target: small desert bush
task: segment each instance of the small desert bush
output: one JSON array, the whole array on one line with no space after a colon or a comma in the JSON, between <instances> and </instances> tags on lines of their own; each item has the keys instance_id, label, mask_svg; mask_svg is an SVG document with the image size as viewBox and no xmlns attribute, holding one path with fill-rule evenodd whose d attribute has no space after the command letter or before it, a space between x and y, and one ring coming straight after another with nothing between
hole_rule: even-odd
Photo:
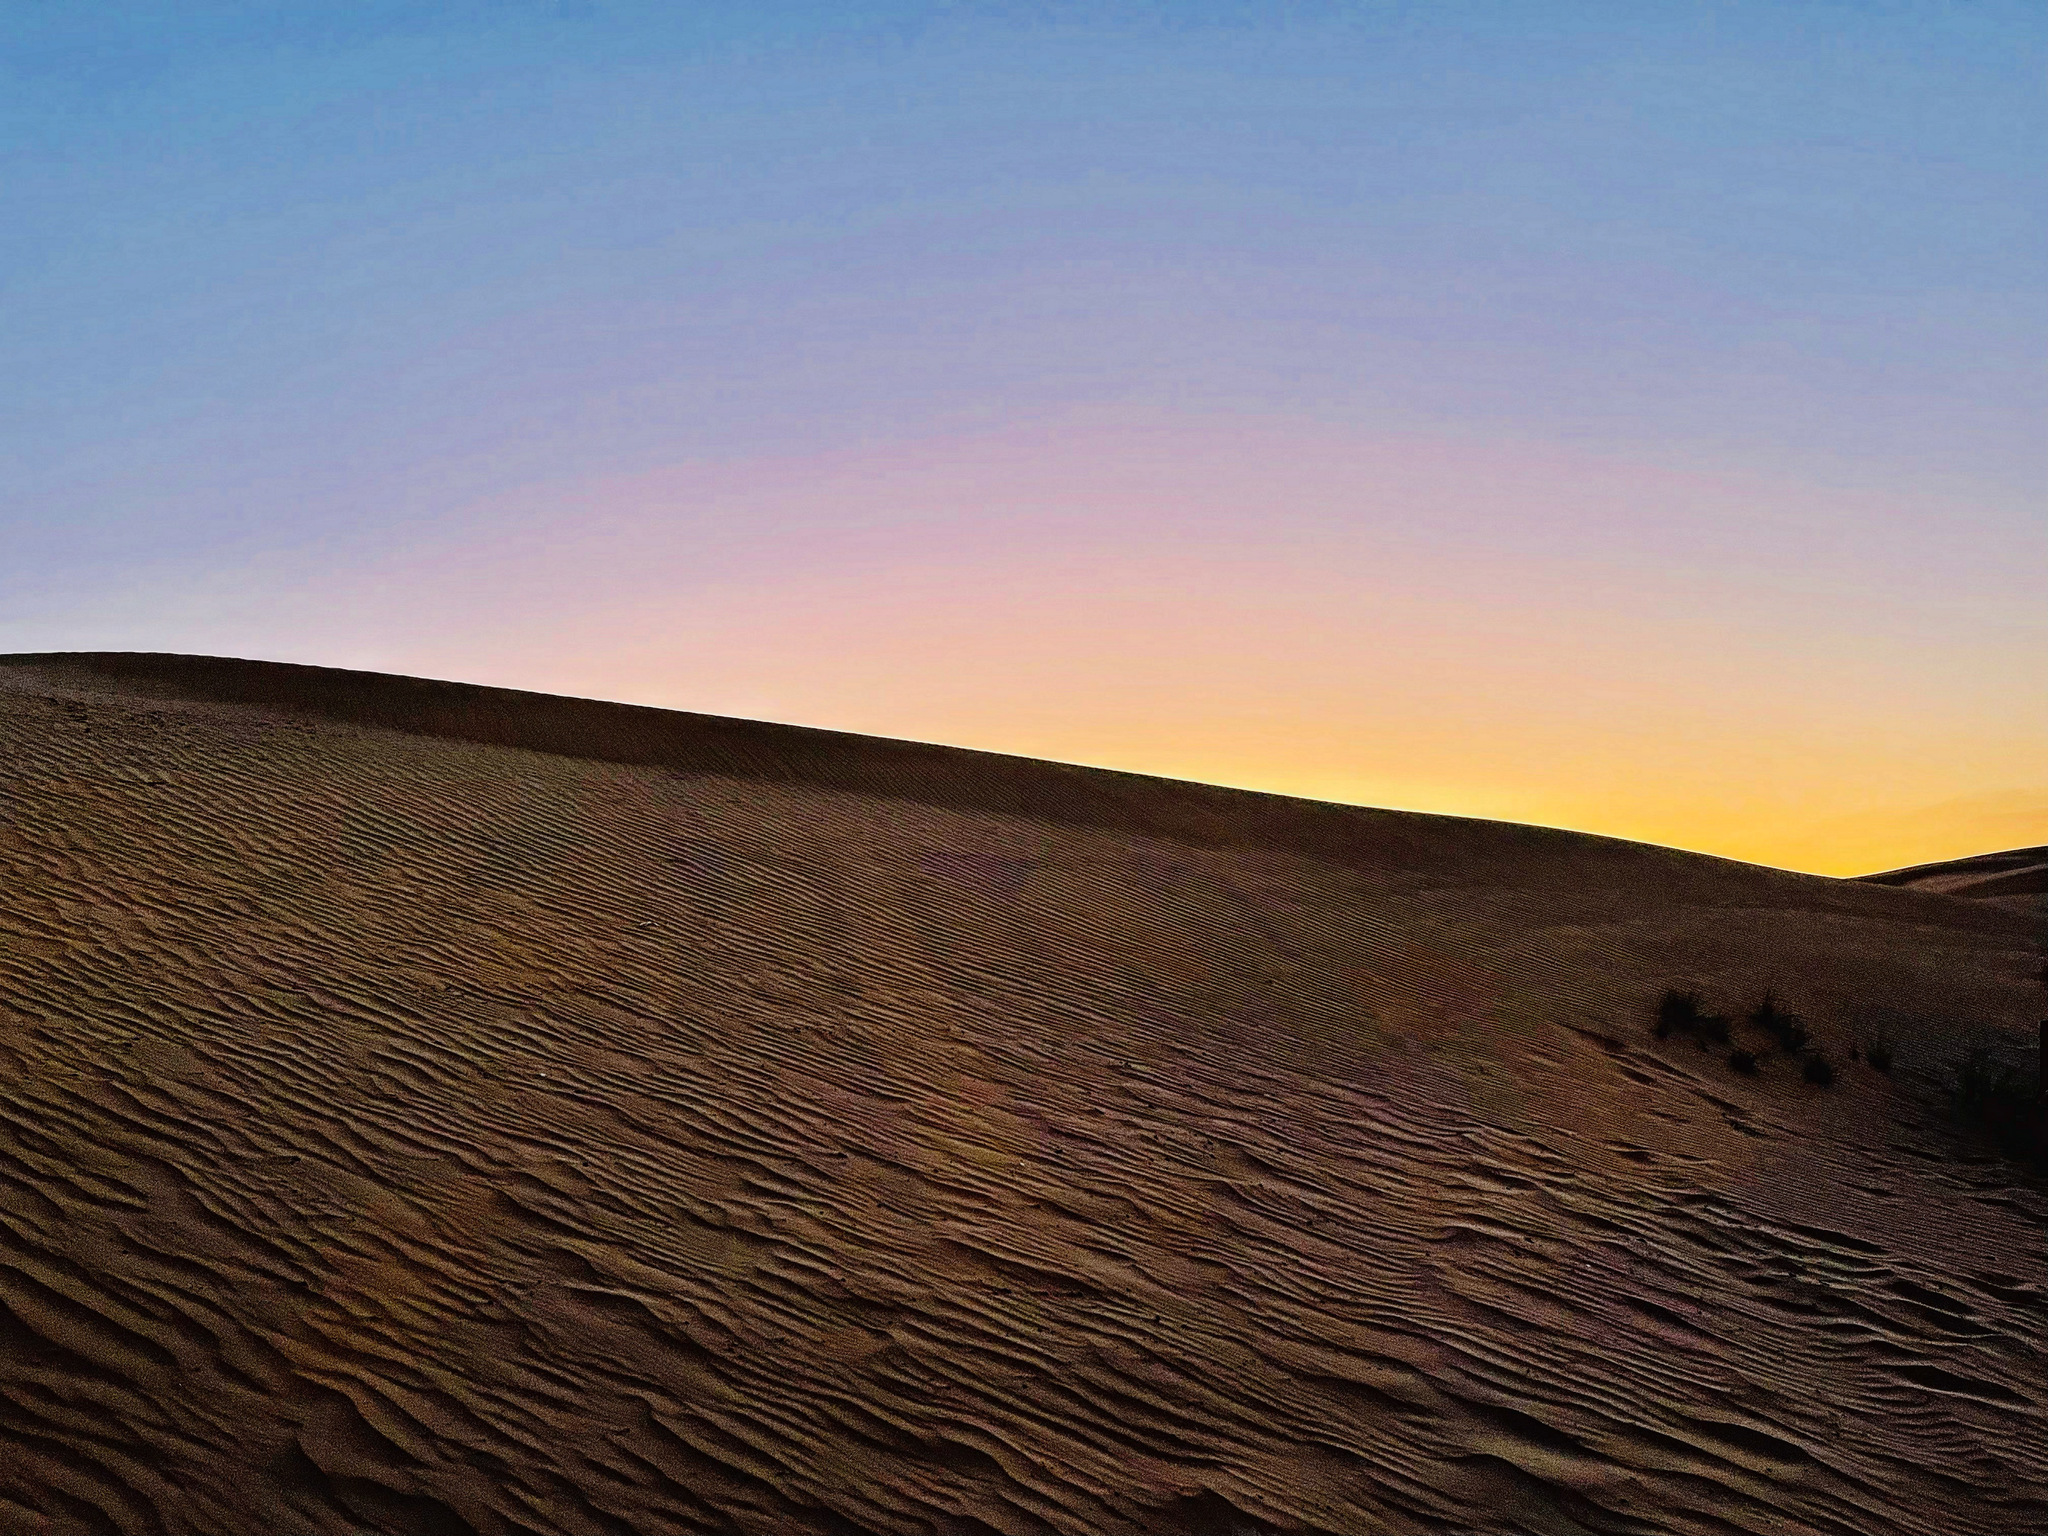
<instances>
[{"instance_id":1,"label":"small desert bush","mask_svg":"<svg viewBox=\"0 0 2048 1536\"><path fill-rule=\"evenodd\" d=\"M1833 1066L1822 1052L1817 1050L1806 1056L1802 1064L1802 1077L1805 1082L1818 1086L1827 1086L1833 1083L1835 1075Z\"/></svg>"},{"instance_id":2,"label":"small desert bush","mask_svg":"<svg viewBox=\"0 0 2048 1536\"><path fill-rule=\"evenodd\" d=\"M1672 988L1665 991L1659 1002L1654 1033L1659 1040L1676 1034L1689 1035L1704 1048L1705 1043L1725 1044L1729 1037L1729 1022L1726 1017L1704 1013L1700 993Z\"/></svg>"},{"instance_id":3,"label":"small desert bush","mask_svg":"<svg viewBox=\"0 0 2048 1536\"><path fill-rule=\"evenodd\" d=\"M1699 1015L1700 1001L1699 994L1672 988L1664 992L1657 1006L1655 1032L1657 1038L1662 1039L1689 1028Z\"/></svg>"},{"instance_id":4,"label":"small desert bush","mask_svg":"<svg viewBox=\"0 0 2048 1536\"><path fill-rule=\"evenodd\" d=\"M1738 1073L1745 1075L1756 1075L1758 1068L1758 1057L1756 1053L1745 1049L1738 1048L1731 1051L1728 1057L1728 1065Z\"/></svg>"},{"instance_id":5,"label":"small desert bush","mask_svg":"<svg viewBox=\"0 0 2048 1536\"><path fill-rule=\"evenodd\" d=\"M1882 1073L1889 1073L1893 1062L1893 1047L1890 1041L1881 1038L1868 1041L1864 1047L1864 1058L1872 1068Z\"/></svg>"},{"instance_id":6,"label":"small desert bush","mask_svg":"<svg viewBox=\"0 0 2048 1536\"><path fill-rule=\"evenodd\" d=\"M1807 1043L1809 1036L1801 1016L1779 1009L1773 993L1767 991L1756 1008L1746 1018L1748 1024L1774 1038L1786 1054L1797 1054Z\"/></svg>"}]
</instances>

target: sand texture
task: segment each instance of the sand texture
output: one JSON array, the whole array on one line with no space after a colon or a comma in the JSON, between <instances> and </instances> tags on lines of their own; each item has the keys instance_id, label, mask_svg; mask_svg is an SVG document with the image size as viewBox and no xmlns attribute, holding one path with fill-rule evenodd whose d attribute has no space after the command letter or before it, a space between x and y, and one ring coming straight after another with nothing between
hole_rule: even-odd
<instances>
[{"instance_id":1,"label":"sand texture","mask_svg":"<svg viewBox=\"0 0 2048 1536\"><path fill-rule=\"evenodd\" d=\"M1941 1118L1939 1073L1970 1044L2029 1045L2042 1008L2035 913L1897 885L1810 877L1572 833L1312 803L821 732L310 668L121 655L0 658L0 1535L782 1532L823 1536L1268 1533L2040 1536L2048 1523L2048 1194ZM1676 981L1735 1013L1774 987L1839 1067L1826 1089L1771 1056L1752 1079L1686 1038L1653 1039L1648 1009ZM1873 1030L1898 1040L1888 1077L1847 1056Z\"/></svg>"},{"instance_id":2,"label":"sand texture","mask_svg":"<svg viewBox=\"0 0 2048 1536\"><path fill-rule=\"evenodd\" d=\"M1858 877L1869 882L2007 904L2019 909L2048 913L2048 846L2009 850Z\"/></svg>"}]
</instances>

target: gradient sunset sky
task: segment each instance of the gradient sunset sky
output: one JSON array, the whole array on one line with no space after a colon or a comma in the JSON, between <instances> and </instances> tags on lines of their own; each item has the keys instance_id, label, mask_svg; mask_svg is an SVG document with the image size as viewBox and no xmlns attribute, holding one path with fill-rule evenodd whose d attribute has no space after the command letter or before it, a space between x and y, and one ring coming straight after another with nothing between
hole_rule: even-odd
<instances>
[{"instance_id":1,"label":"gradient sunset sky","mask_svg":"<svg viewBox=\"0 0 2048 1536\"><path fill-rule=\"evenodd\" d=\"M0 0L0 650L178 650L372 668L931 740L1345 801L1547 823L1839 875L2048 840L2048 6L1990 0L1057 4L28 3Z\"/></svg>"}]
</instances>

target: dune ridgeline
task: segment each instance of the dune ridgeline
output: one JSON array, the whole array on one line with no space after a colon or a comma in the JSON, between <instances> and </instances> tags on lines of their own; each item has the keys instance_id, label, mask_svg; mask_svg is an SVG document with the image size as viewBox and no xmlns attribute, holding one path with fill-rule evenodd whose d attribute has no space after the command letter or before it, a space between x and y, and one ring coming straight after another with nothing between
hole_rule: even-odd
<instances>
[{"instance_id":1,"label":"dune ridgeline","mask_svg":"<svg viewBox=\"0 0 2048 1536\"><path fill-rule=\"evenodd\" d=\"M167 655L0 657L0 1536L789 1533L799 1536L1319 1533L1329 1536L2011 1536L2048 1531L2048 1208L2042 1178L1956 1122L1944 1074L1974 1048L2025 1062L2041 1014L2041 907L1995 868L1989 893L1813 877L1559 830L1321 804L954 749L371 674ZM1802 1020L1797 1047L1743 1022L1766 990ZM1659 997L1675 987L1726 1026L1655 1029Z\"/></svg>"}]
</instances>

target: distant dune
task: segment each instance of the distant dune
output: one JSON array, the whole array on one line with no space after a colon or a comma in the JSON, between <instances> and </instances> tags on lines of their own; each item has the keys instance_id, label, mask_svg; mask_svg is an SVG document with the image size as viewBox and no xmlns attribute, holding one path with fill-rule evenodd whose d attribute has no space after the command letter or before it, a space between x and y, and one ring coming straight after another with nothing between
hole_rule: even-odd
<instances>
[{"instance_id":1,"label":"distant dune","mask_svg":"<svg viewBox=\"0 0 2048 1536\"><path fill-rule=\"evenodd\" d=\"M812 1533L816 1536L1043 1536L1047 1533L2008 1536L2048 1531L2048 1190L1944 1121L1940 1074L1968 1046L2025 1046L2042 1011L2038 911L2008 903L2040 849L1844 882L1551 829L1335 806L909 743L370 674L159 655L0 657L0 1534ZM1826 1088L1768 1054L1755 1077L1648 1020L1674 982L1739 1015L1772 987L1837 1068ZM1888 1076L1850 1055L1878 1034L1896 1042Z\"/></svg>"},{"instance_id":2,"label":"distant dune","mask_svg":"<svg viewBox=\"0 0 2048 1536\"><path fill-rule=\"evenodd\" d=\"M1859 877L1864 881L1966 898L2002 902L2022 910L2048 908L2048 845L1991 853Z\"/></svg>"}]
</instances>

